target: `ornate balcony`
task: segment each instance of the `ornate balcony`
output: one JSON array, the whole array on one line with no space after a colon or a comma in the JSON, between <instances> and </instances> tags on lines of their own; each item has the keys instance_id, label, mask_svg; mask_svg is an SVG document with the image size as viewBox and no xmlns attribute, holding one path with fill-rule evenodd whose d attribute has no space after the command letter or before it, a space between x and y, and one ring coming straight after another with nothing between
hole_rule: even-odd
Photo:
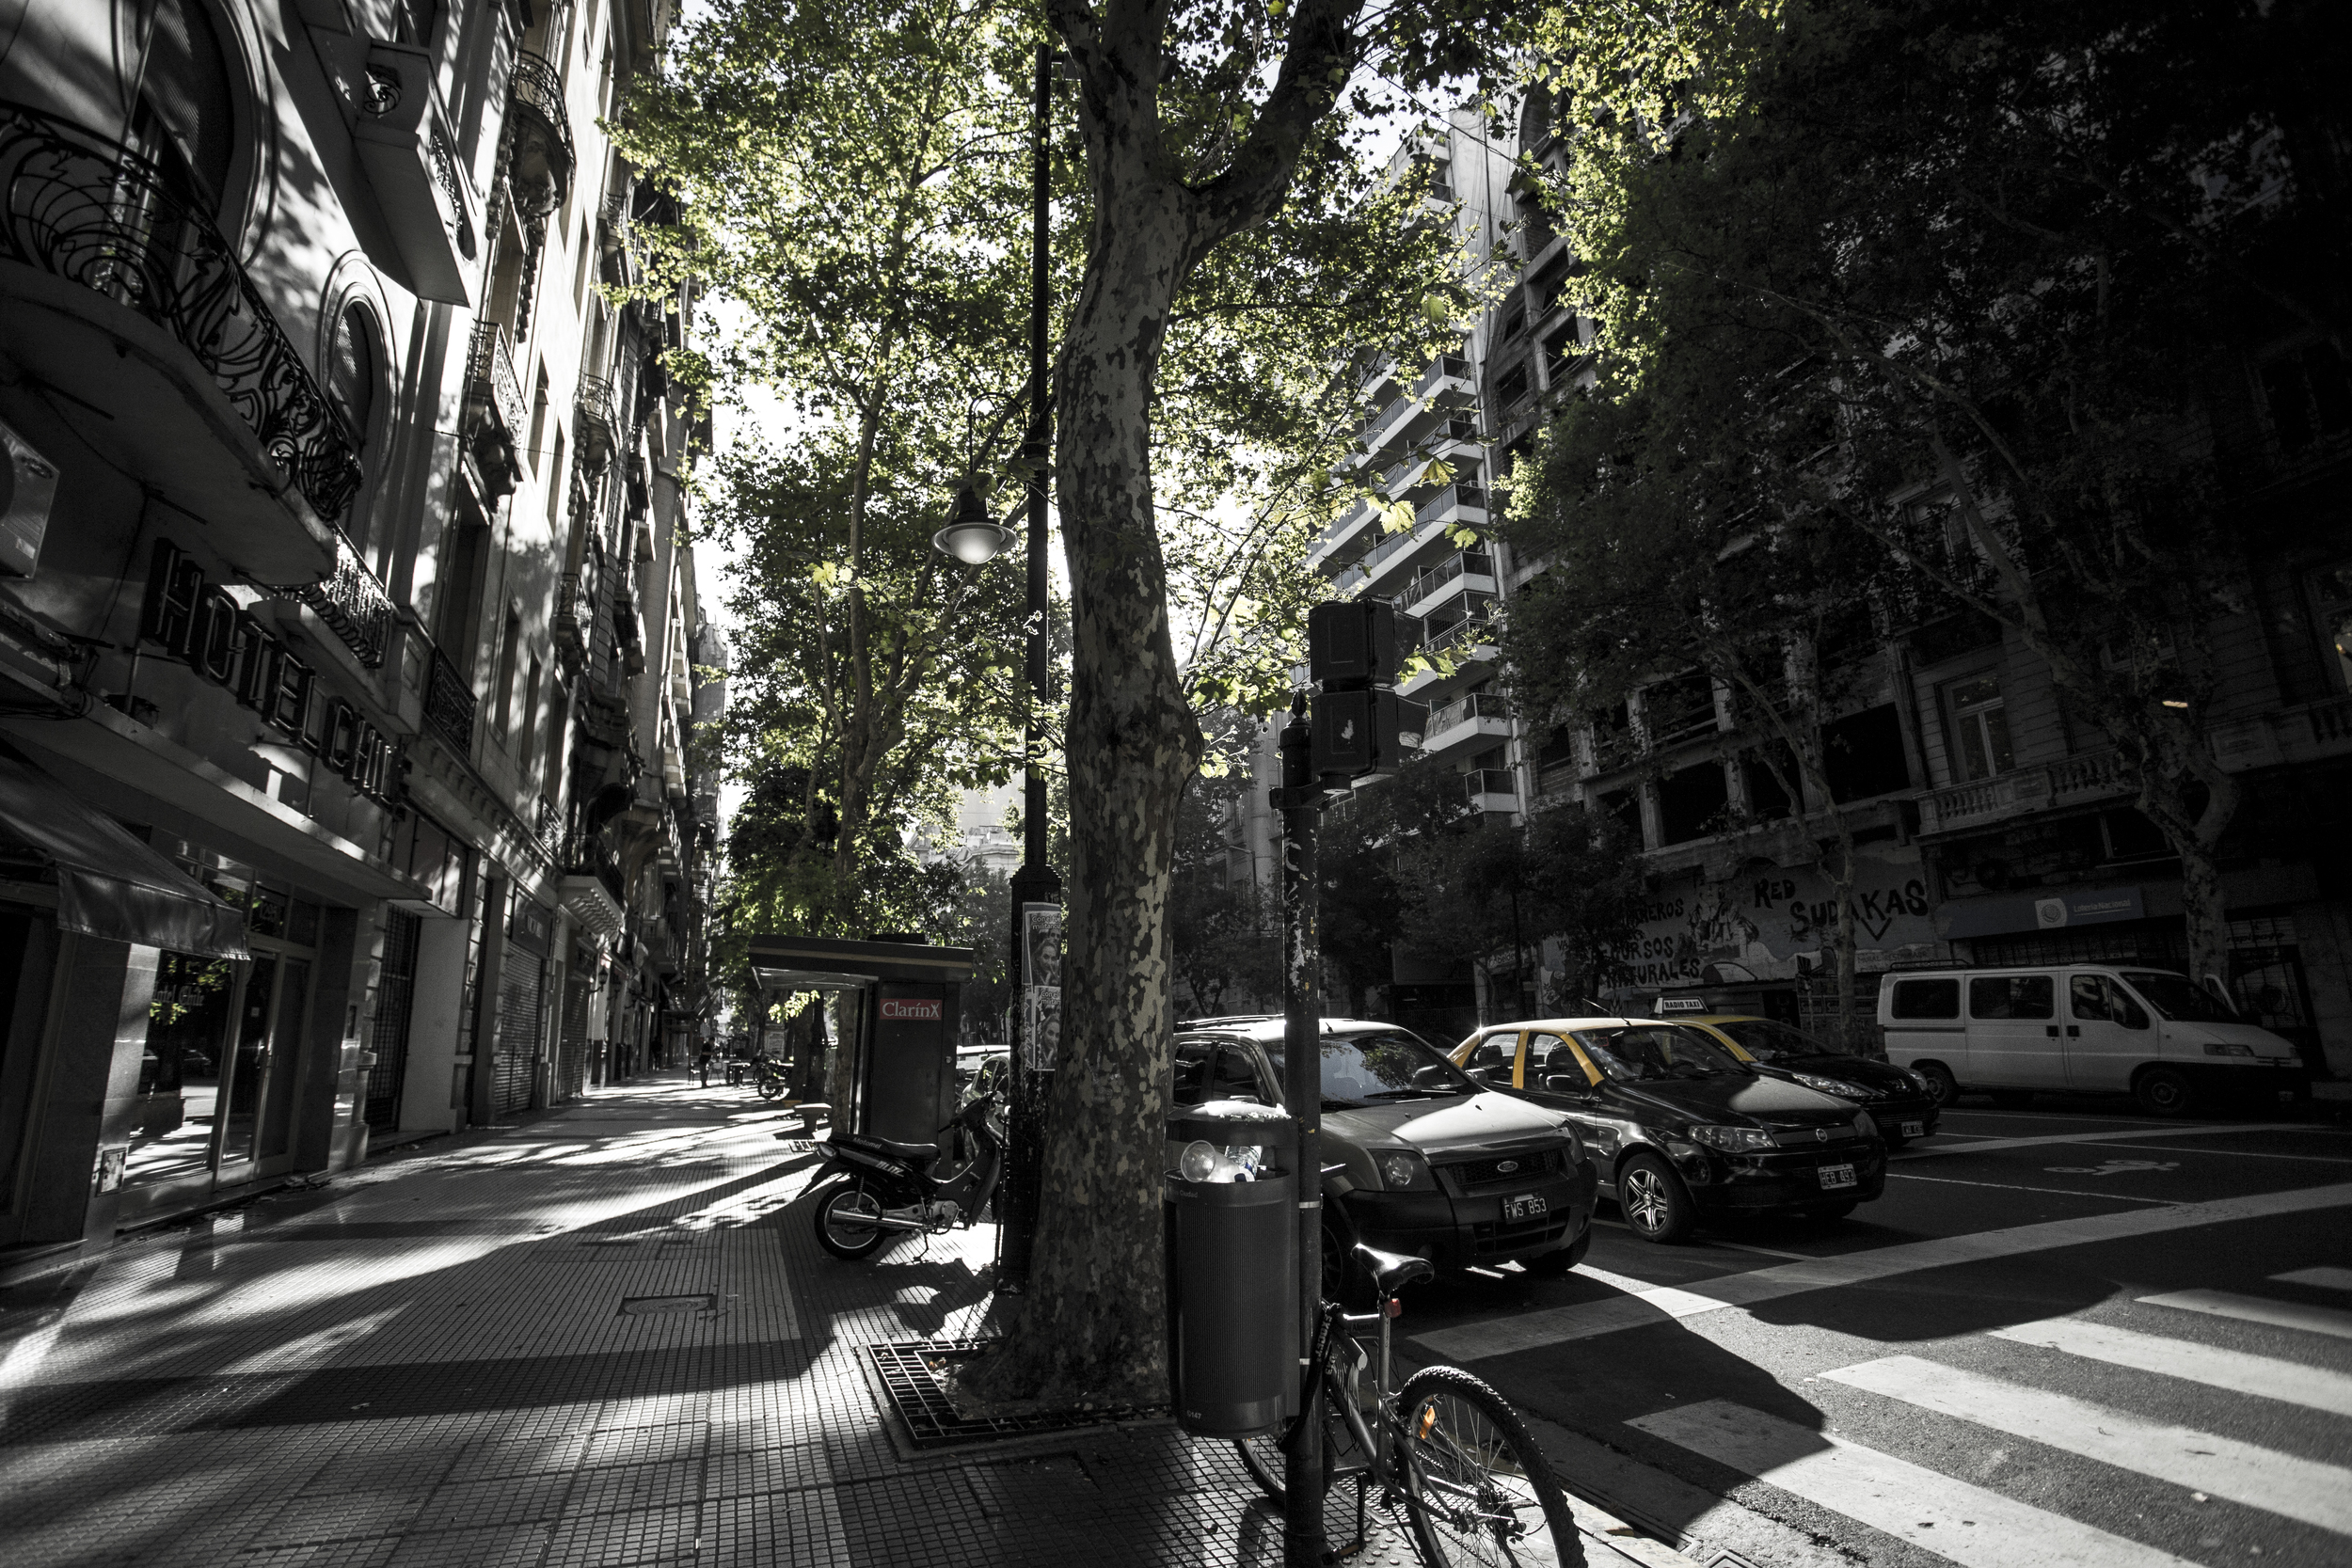
<instances>
[{"instance_id":1,"label":"ornate balcony","mask_svg":"<svg viewBox=\"0 0 2352 1568\"><path fill-rule=\"evenodd\" d=\"M526 474L522 452L528 413L519 381L514 371L504 327L495 321L482 321L476 325L469 350L468 386L463 422L468 451L482 481L485 501L493 502L510 493Z\"/></svg>"},{"instance_id":2,"label":"ornate balcony","mask_svg":"<svg viewBox=\"0 0 2352 1568\"><path fill-rule=\"evenodd\" d=\"M543 219L562 204L571 186L577 163L560 74L543 56L525 51L517 54L510 82L508 188L518 213L528 220Z\"/></svg>"},{"instance_id":3,"label":"ornate balcony","mask_svg":"<svg viewBox=\"0 0 2352 1568\"><path fill-rule=\"evenodd\" d=\"M398 261L421 297L463 307L473 305L471 291L482 227L479 205L462 161L455 156L448 115L435 86L431 55L419 47L378 40L369 43L360 118L353 132L356 148L385 216Z\"/></svg>"},{"instance_id":4,"label":"ornate balcony","mask_svg":"<svg viewBox=\"0 0 2352 1568\"><path fill-rule=\"evenodd\" d=\"M600 478L620 444L622 428L614 385L604 377L583 374L579 378L576 401L576 424L577 451L582 471L594 478Z\"/></svg>"},{"instance_id":5,"label":"ornate balcony","mask_svg":"<svg viewBox=\"0 0 2352 1568\"><path fill-rule=\"evenodd\" d=\"M58 392L108 417L85 422L84 434L122 467L205 520L227 560L260 581L304 581L332 570L338 526L359 492L364 476L357 445L212 218L152 165L114 141L27 106L0 103L0 182L8 201L0 234L0 306L8 314L10 356Z\"/></svg>"},{"instance_id":6,"label":"ornate balcony","mask_svg":"<svg viewBox=\"0 0 2352 1568\"><path fill-rule=\"evenodd\" d=\"M1982 780L1932 791L1920 799L1920 832L1926 835L1978 828L2033 812L2127 795L2135 787L2117 752L2106 751L2067 758L2045 766L2021 768Z\"/></svg>"},{"instance_id":7,"label":"ornate balcony","mask_svg":"<svg viewBox=\"0 0 2352 1568\"><path fill-rule=\"evenodd\" d=\"M337 560L333 573L321 582L291 586L282 592L309 606L352 649L365 667L374 669L382 664L394 609L383 586L347 538L339 535Z\"/></svg>"},{"instance_id":8,"label":"ornate balcony","mask_svg":"<svg viewBox=\"0 0 2352 1568\"><path fill-rule=\"evenodd\" d=\"M473 724L478 701L473 690L437 647L433 650L424 702L424 720L460 756L470 757Z\"/></svg>"},{"instance_id":9,"label":"ornate balcony","mask_svg":"<svg viewBox=\"0 0 2352 1568\"><path fill-rule=\"evenodd\" d=\"M589 631L594 620L594 596L586 576L579 571L561 576L551 627L558 653L567 670L577 671L589 651Z\"/></svg>"}]
</instances>

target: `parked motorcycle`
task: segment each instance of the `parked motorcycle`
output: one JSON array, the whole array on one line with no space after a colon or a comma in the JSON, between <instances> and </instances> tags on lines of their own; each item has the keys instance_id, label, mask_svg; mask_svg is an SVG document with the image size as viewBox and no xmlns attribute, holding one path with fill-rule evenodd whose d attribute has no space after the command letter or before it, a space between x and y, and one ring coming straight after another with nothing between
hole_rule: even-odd
<instances>
[{"instance_id":1,"label":"parked motorcycle","mask_svg":"<svg viewBox=\"0 0 2352 1568\"><path fill-rule=\"evenodd\" d=\"M942 1152L938 1144L910 1144L855 1132L837 1132L816 1149L835 1169L813 1213L819 1244L835 1257L853 1260L872 1256L899 1232L940 1234L958 1227L968 1229L987 1210L1005 1165L1005 1142L991 1118L998 1101L992 1093L970 1100L940 1132L953 1136L952 1160L961 1161L944 1175L933 1172Z\"/></svg>"}]
</instances>

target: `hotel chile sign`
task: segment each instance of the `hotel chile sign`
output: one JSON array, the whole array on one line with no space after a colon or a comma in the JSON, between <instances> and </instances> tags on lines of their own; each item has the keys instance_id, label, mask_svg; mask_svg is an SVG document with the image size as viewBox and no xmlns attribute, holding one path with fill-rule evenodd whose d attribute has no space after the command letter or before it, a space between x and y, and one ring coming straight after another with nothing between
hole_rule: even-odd
<instances>
[{"instance_id":1,"label":"hotel chile sign","mask_svg":"<svg viewBox=\"0 0 2352 1568\"><path fill-rule=\"evenodd\" d=\"M369 799L389 806L397 790L398 748L350 702L325 689L316 673L223 586L209 581L203 568L166 540L156 543L140 626L140 636L187 663L199 676L221 687Z\"/></svg>"}]
</instances>

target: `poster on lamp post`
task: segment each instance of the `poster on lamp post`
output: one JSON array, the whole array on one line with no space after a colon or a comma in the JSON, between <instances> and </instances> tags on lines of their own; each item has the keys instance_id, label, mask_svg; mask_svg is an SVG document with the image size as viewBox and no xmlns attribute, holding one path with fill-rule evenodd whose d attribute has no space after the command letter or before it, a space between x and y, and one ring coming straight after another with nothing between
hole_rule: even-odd
<instances>
[{"instance_id":1,"label":"poster on lamp post","mask_svg":"<svg viewBox=\"0 0 2352 1568\"><path fill-rule=\"evenodd\" d=\"M1023 906L1023 1066L1033 1072L1053 1070L1060 1026L1062 943L1062 911L1058 903L1029 903Z\"/></svg>"}]
</instances>

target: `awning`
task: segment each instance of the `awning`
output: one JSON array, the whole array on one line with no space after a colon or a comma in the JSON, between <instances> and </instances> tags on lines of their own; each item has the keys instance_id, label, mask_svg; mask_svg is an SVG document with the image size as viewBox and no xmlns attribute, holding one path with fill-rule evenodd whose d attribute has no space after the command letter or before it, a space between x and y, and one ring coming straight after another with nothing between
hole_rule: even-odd
<instances>
[{"instance_id":1,"label":"awning","mask_svg":"<svg viewBox=\"0 0 2352 1568\"><path fill-rule=\"evenodd\" d=\"M53 863L57 877L59 927L85 935L215 958L246 958L244 915L116 822L81 803L43 772L0 750L0 835L33 848Z\"/></svg>"},{"instance_id":2,"label":"awning","mask_svg":"<svg viewBox=\"0 0 2352 1568\"><path fill-rule=\"evenodd\" d=\"M862 990L882 981L960 982L971 979L975 968L972 949L891 942L858 942L821 938L755 935L749 939L749 958L758 987L772 991Z\"/></svg>"}]
</instances>

